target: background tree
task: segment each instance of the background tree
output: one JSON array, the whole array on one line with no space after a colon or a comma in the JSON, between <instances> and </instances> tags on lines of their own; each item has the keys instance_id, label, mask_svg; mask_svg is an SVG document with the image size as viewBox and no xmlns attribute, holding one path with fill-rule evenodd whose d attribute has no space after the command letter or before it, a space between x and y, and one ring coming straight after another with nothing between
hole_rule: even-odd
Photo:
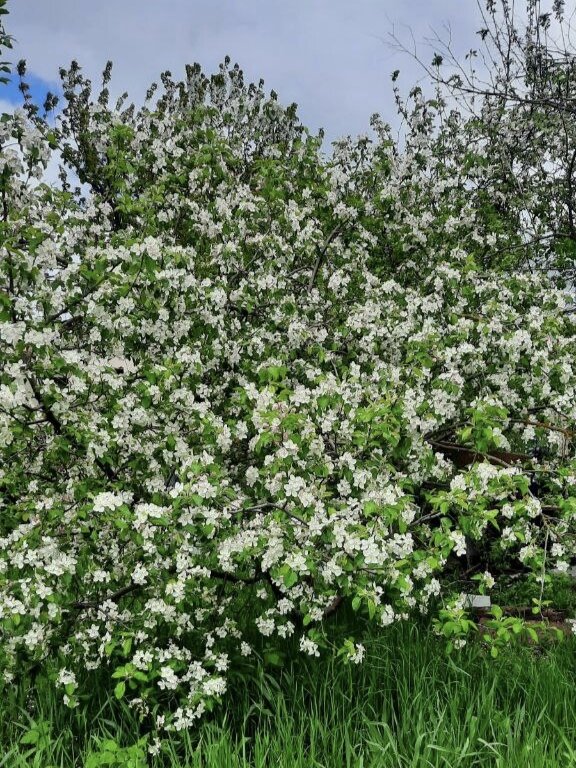
<instances>
[{"instance_id":1,"label":"background tree","mask_svg":"<svg viewBox=\"0 0 576 768\"><path fill-rule=\"evenodd\" d=\"M431 43L437 51L430 66L424 63L417 51L413 52L438 90L431 109L440 108L446 121L438 137L439 143L454 116L460 121L457 143L451 135L450 148L458 152L454 162L465 174L465 183L487 231L507 237L491 254L495 266L515 262L522 269L553 271L570 285L574 281L576 232L575 223L576 199L575 190L576 144L574 121L576 110L576 54L572 39L571 17L565 13L564 1L557 0L545 11L540 0L529 0L521 7L505 0L477 3L483 27L478 31L479 45L468 52L465 62L461 62L448 44L438 36Z\"/></svg>"},{"instance_id":2,"label":"background tree","mask_svg":"<svg viewBox=\"0 0 576 768\"><path fill-rule=\"evenodd\" d=\"M8 12L6 7L7 3L7 0L0 0L0 55L4 49L12 49L12 37L6 33L4 25L3 18ZM8 76L11 70L9 62L4 61L0 61L0 84L5 85L9 80Z\"/></svg>"}]
</instances>

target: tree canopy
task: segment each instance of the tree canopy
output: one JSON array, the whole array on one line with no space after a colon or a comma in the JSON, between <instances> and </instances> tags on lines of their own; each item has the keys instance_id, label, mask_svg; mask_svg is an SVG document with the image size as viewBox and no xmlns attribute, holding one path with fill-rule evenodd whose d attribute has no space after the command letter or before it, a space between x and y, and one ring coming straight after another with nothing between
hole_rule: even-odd
<instances>
[{"instance_id":1,"label":"tree canopy","mask_svg":"<svg viewBox=\"0 0 576 768\"><path fill-rule=\"evenodd\" d=\"M32 671L50 673L72 707L82 693L79 681L86 670L108 669L116 695L153 717L156 727L185 729L220 697L244 656L276 663L289 640L310 656L334 645L330 617L344 605L382 626L422 613L457 648L475 629L465 593L490 590L502 572L517 571L532 584L537 614L552 567L564 572L576 552L575 331L565 263L549 258L568 254L559 237L571 212L568 177L562 191L526 171L514 195L503 183L506 160L486 138L515 141L517 169L538 166L559 112L505 106L495 128L487 110L471 118L415 91L402 107L408 124L402 149L380 117L373 117L371 135L335 141L330 156L275 94L245 83L241 70L227 59L211 78L193 65L180 83L166 72L143 106L109 102L107 66L102 90L96 93L76 62L62 72L64 108L49 119L30 100L0 121L0 656L4 685ZM552 225L551 210L558 212L554 251L542 252L539 237L525 238L524 212L541 215L543 231ZM520 618L512 622L494 607L492 649L525 628ZM347 661L361 661L363 646L353 636L334 649ZM46 183L46 167L51 158L61 164L60 183ZM529 145L524 133L532 126L540 138ZM263 652L252 638L264 636Z\"/></svg>"}]
</instances>

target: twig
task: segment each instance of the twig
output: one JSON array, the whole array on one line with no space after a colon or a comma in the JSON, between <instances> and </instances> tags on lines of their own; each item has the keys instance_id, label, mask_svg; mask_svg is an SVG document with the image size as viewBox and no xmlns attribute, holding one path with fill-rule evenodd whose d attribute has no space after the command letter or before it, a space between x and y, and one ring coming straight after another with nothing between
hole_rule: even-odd
<instances>
[{"instance_id":1,"label":"twig","mask_svg":"<svg viewBox=\"0 0 576 768\"><path fill-rule=\"evenodd\" d=\"M109 601L117 602L120 599L127 594L135 591L142 586L138 584L132 583L119 589L115 592L102 598L102 599L95 601L78 601L72 604L72 609L80 610L96 608L104 602Z\"/></svg>"},{"instance_id":2,"label":"twig","mask_svg":"<svg viewBox=\"0 0 576 768\"><path fill-rule=\"evenodd\" d=\"M319 253L314 266L313 271L308 284L308 290L312 289L323 260L328 248L328 247L335 237L341 232L344 225L343 223L338 223L334 228L329 235Z\"/></svg>"}]
</instances>

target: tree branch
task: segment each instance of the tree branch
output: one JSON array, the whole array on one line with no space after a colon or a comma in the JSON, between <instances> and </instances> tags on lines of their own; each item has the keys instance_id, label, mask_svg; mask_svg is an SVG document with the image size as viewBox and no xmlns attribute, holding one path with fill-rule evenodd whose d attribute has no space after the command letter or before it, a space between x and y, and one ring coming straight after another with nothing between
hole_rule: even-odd
<instances>
[{"instance_id":1,"label":"tree branch","mask_svg":"<svg viewBox=\"0 0 576 768\"><path fill-rule=\"evenodd\" d=\"M330 244L341 231L344 225L343 223L338 223L334 228L329 235L319 253L314 266L313 271L308 284L308 290L312 289L325 255Z\"/></svg>"}]
</instances>

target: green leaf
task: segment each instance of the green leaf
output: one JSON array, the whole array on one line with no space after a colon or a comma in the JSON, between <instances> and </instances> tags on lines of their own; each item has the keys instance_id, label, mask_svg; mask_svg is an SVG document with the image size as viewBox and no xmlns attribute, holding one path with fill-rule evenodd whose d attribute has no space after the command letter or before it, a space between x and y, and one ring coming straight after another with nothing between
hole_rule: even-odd
<instances>
[{"instance_id":1,"label":"green leaf","mask_svg":"<svg viewBox=\"0 0 576 768\"><path fill-rule=\"evenodd\" d=\"M283 580L286 587L290 588L296 584L298 580L298 574L294 571L292 569L288 569L283 576Z\"/></svg>"},{"instance_id":2,"label":"green leaf","mask_svg":"<svg viewBox=\"0 0 576 768\"><path fill-rule=\"evenodd\" d=\"M369 618L372 620L374 617L376 613L376 604L373 600L369 599L367 601L367 606Z\"/></svg>"},{"instance_id":3,"label":"green leaf","mask_svg":"<svg viewBox=\"0 0 576 768\"><path fill-rule=\"evenodd\" d=\"M125 666L120 666L112 673L111 677L114 679L123 678L127 677L127 671Z\"/></svg>"},{"instance_id":4,"label":"green leaf","mask_svg":"<svg viewBox=\"0 0 576 768\"><path fill-rule=\"evenodd\" d=\"M37 744L40 738L40 732L36 729L31 729L24 733L23 736L19 739L19 743L25 745L29 744L32 745Z\"/></svg>"},{"instance_id":5,"label":"green leaf","mask_svg":"<svg viewBox=\"0 0 576 768\"><path fill-rule=\"evenodd\" d=\"M121 681L115 686L114 690L114 694L117 700L122 699L125 693L126 689L126 684L124 681Z\"/></svg>"},{"instance_id":6,"label":"green leaf","mask_svg":"<svg viewBox=\"0 0 576 768\"><path fill-rule=\"evenodd\" d=\"M263 656L264 664L268 666L279 667L284 667L284 659L283 654L277 651L265 651Z\"/></svg>"},{"instance_id":7,"label":"green leaf","mask_svg":"<svg viewBox=\"0 0 576 768\"><path fill-rule=\"evenodd\" d=\"M491 614L498 620L502 618L503 614L502 608L501 607L497 605L493 605L491 608Z\"/></svg>"}]
</instances>

